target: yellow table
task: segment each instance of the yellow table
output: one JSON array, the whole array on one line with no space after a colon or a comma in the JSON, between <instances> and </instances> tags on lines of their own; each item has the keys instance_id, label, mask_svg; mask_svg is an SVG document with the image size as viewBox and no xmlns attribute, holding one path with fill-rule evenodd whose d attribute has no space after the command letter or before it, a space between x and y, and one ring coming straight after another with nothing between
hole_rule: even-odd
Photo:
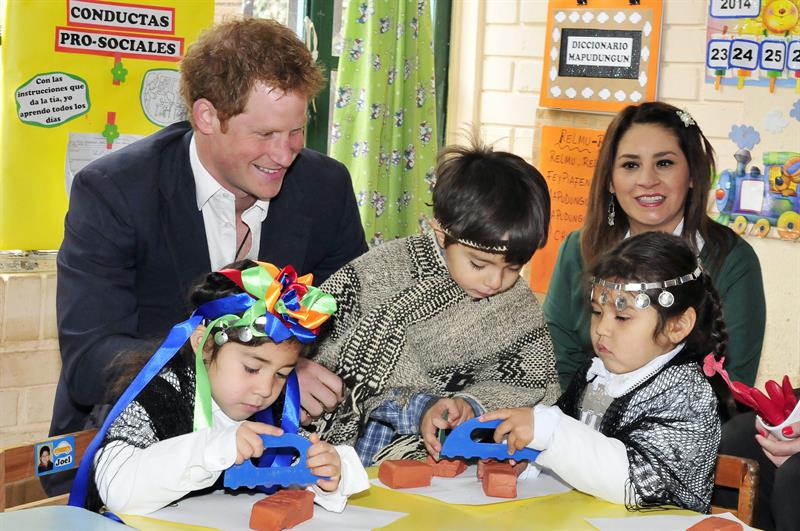
<instances>
[{"instance_id":1,"label":"yellow table","mask_svg":"<svg viewBox=\"0 0 800 531\"><path fill-rule=\"evenodd\" d=\"M648 513L628 512L623 505L612 504L574 490L566 493L522 500L475 506L449 504L427 497L379 487L372 485L369 491L355 495L350 500L351 504L371 508L408 513L408 515L381 529L392 531L405 530L424 531L433 530L532 530L568 530L595 529L584 518L618 518L643 516ZM140 516L123 516L124 521L129 525L141 530L160 529L210 529L171 523ZM695 515L692 511L676 509L655 512L657 514ZM377 478L377 467L367 469L370 478Z\"/></svg>"},{"instance_id":2,"label":"yellow table","mask_svg":"<svg viewBox=\"0 0 800 531\"><path fill-rule=\"evenodd\" d=\"M575 490L566 493L522 500L475 506L448 504L428 497L372 486L369 491L351 497L350 503L360 506L409 513L405 517L381 529L390 530L484 530L491 529L514 530L570 530L595 529L584 518L615 518L644 516L648 513L626 511L624 506L609 503ZM656 512L657 514L695 515L692 511L677 509ZM370 478L377 477L377 470L373 467L368 470Z\"/></svg>"}]
</instances>

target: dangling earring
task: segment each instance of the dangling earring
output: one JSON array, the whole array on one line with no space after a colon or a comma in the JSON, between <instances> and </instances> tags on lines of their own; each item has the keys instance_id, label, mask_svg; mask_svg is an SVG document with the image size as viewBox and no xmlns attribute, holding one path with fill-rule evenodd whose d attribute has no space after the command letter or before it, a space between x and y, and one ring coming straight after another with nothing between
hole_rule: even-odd
<instances>
[{"instance_id":1,"label":"dangling earring","mask_svg":"<svg viewBox=\"0 0 800 531\"><path fill-rule=\"evenodd\" d=\"M615 207L614 202L615 195L612 191L608 207L607 222L608 226L614 226L615 222Z\"/></svg>"}]
</instances>

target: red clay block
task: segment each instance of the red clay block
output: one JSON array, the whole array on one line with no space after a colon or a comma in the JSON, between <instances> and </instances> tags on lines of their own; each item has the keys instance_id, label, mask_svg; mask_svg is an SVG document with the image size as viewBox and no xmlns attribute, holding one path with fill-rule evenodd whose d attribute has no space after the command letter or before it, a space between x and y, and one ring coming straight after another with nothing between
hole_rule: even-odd
<instances>
[{"instance_id":1,"label":"red clay block","mask_svg":"<svg viewBox=\"0 0 800 531\"><path fill-rule=\"evenodd\" d=\"M509 461L498 461L494 459L478 460L477 475L478 480L482 480L484 472L487 468L500 470L511 471L518 477L528 466L528 461L521 461L512 466Z\"/></svg>"},{"instance_id":2,"label":"red clay block","mask_svg":"<svg viewBox=\"0 0 800 531\"><path fill-rule=\"evenodd\" d=\"M715 516L711 516L700 521L686 530L689 531L740 531L743 529L742 525L738 522Z\"/></svg>"},{"instance_id":3,"label":"red clay block","mask_svg":"<svg viewBox=\"0 0 800 531\"><path fill-rule=\"evenodd\" d=\"M467 468L466 462L460 459L452 459L441 458L438 462L429 455L426 462L432 467L434 476L451 478L463 473Z\"/></svg>"},{"instance_id":4,"label":"red clay block","mask_svg":"<svg viewBox=\"0 0 800 531\"><path fill-rule=\"evenodd\" d=\"M517 494L517 476L511 469L504 469L489 465L485 467L483 474L482 483L484 493L488 496L506 498L515 498Z\"/></svg>"},{"instance_id":5,"label":"red clay block","mask_svg":"<svg viewBox=\"0 0 800 531\"><path fill-rule=\"evenodd\" d=\"M253 504L249 525L251 529L258 531L278 531L292 527L313 517L313 506L314 494L306 490L295 490L283 489Z\"/></svg>"},{"instance_id":6,"label":"red clay block","mask_svg":"<svg viewBox=\"0 0 800 531\"><path fill-rule=\"evenodd\" d=\"M413 460L388 460L380 464L378 476L381 482L385 485L391 488L407 488L427 486L430 485L433 474L433 468L428 464L424 462Z\"/></svg>"}]
</instances>

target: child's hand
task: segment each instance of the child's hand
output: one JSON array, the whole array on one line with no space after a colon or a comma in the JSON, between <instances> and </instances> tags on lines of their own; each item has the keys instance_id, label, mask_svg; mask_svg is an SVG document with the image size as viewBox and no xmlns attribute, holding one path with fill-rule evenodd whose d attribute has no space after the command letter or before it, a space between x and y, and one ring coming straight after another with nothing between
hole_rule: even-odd
<instances>
[{"instance_id":1,"label":"child's hand","mask_svg":"<svg viewBox=\"0 0 800 531\"><path fill-rule=\"evenodd\" d=\"M524 407L522 408L512 408L502 409L482 415L479 420L484 421L502 419L503 421L496 429L494 433L494 440L499 443L507 438L508 449L508 453L511 454L518 450L525 448L533 439L533 419L532 408Z\"/></svg>"},{"instance_id":2,"label":"child's hand","mask_svg":"<svg viewBox=\"0 0 800 531\"><path fill-rule=\"evenodd\" d=\"M236 432L236 447L237 451L236 464L241 464L247 459L260 457L263 453L264 447L260 434L279 436L283 434L283 430L277 427L258 422L244 421L239 427Z\"/></svg>"},{"instance_id":3,"label":"child's hand","mask_svg":"<svg viewBox=\"0 0 800 531\"><path fill-rule=\"evenodd\" d=\"M432 456L437 457L442 446L437 437L438 429L451 429L474 417L475 414L471 406L466 400L457 397L455 398L444 398L440 399L431 407L427 411L423 417L420 426L420 432L428 452ZM444 418L444 412L447 412L447 419Z\"/></svg>"},{"instance_id":4,"label":"child's hand","mask_svg":"<svg viewBox=\"0 0 800 531\"><path fill-rule=\"evenodd\" d=\"M312 473L323 478L318 479L316 483L323 490L329 492L335 491L338 487L341 476L341 463L339 455L331 444L321 441L319 437L316 433L311 433L309 439L312 444L307 453L307 464ZM328 476L330 479L323 479Z\"/></svg>"}]
</instances>

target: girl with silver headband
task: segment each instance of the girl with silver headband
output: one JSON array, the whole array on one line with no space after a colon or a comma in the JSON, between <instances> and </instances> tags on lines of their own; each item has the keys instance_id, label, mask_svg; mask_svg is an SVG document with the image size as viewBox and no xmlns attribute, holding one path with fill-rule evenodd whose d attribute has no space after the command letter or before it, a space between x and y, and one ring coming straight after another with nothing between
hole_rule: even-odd
<instances>
[{"instance_id":1,"label":"girl with silver headband","mask_svg":"<svg viewBox=\"0 0 800 531\"><path fill-rule=\"evenodd\" d=\"M555 406L508 409L483 415L483 420L504 419L493 435L497 441L507 440L510 452L527 446L542 451L535 463L550 469L579 490L615 503L624 503L629 510L669 504L705 513L709 511L717 451L720 439L720 423L715 395L698 362L710 351L719 358L726 353L727 335L718 296L707 273L699 266L691 248L681 238L660 232L647 232L624 240L599 258L590 269L588 288L591 304L591 336L595 355L581 367Z\"/></svg>"}]
</instances>

